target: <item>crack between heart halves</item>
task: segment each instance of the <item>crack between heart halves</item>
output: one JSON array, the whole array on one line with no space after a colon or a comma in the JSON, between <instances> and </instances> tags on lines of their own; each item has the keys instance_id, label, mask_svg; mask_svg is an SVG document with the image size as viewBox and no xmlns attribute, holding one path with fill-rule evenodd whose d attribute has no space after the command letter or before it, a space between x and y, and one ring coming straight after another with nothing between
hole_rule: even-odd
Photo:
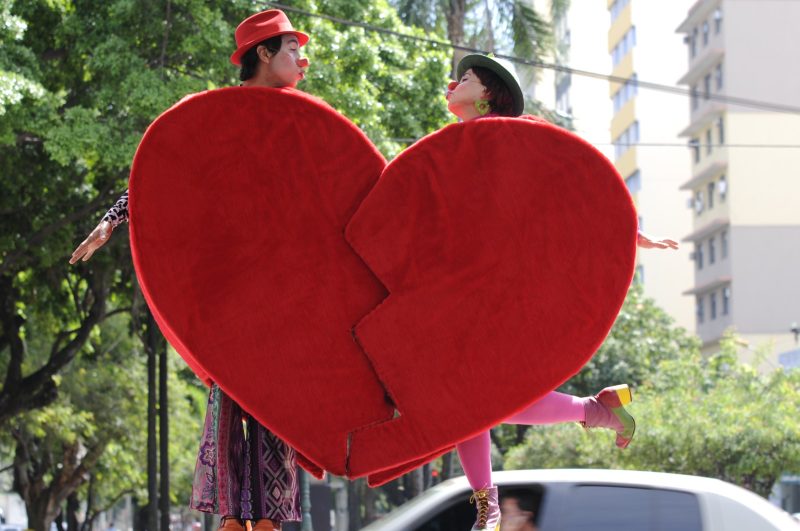
<instances>
[{"instance_id":1,"label":"crack between heart halves","mask_svg":"<svg viewBox=\"0 0 800 531\"><path fill-rule=\"evenodd\" d=\"M378 382L384 390L386 403L393 407L393 413L391 418L384 418L361 426L349 432L347 436L346 447L345 471L348 477L351 475L350 464L351 458L352 440L354 435L359 432L367 430L386 423L394 421L402 416L397 402L373 361L369 353L363 345L358 336L354 326L351 330L351 334L356 345L360 348L373 371ZM381 307L388 299L392 295L389 295L359 321L359 323Z\"/></svg>"}]
</instances>

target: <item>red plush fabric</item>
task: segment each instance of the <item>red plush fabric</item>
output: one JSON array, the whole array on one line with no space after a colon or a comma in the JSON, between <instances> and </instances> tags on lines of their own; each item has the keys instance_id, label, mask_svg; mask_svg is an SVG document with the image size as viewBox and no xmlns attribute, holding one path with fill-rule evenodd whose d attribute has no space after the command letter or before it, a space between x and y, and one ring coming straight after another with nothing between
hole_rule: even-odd
<instances>
[{"instance_id":1,"label":"red plush fabric","mask_svg":"<svg viewBox=\"0 0 800 531\"><path fill-rule=\"evenodd\" d=\"M349 470L352 477L371 474L370 484L379 484L419 464L421 459L492 426L538 399L577 372L597 349L612 326L633 275L637 224L634 206L620 176L605 157L577 136L540 120L489 118L450 126L421 140L391 162L348 225L346 237L388 289L391 295L357 325L356 335L397 409L397 417L352 433Z\"/></svg>"},{"instance_id":2,"label":"red plush fabric","mask_svg":"<svg viewBox=\"0 0 800 531\"><path fill-rule=\"evenodd\" d=\"M163 114L148 128L134 160L130 182L131 241L134 262L145 297L165 336L204 382L214 381L242 407L301 453L300 463L319 476L322 468L343 476L346 472L348 433L359 427L391 418L393 412L369 362L352 339L351 328L386 296L385 290L343 238L344 227L385 166L385 161L359 129L330 107L299 91L258 88L229 88L190 96Z\"/></svg>"}]
</instances>

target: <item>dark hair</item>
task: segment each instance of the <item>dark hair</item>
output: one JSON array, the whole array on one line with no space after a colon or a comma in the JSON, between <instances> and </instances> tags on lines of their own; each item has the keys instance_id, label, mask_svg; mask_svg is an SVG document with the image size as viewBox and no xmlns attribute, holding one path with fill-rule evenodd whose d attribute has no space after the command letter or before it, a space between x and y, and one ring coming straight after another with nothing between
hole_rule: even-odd
<instances>
[{"instance_id":1,"label":"dark hair","mask_svg":"<svg viewBox=\"0 0 800 531\"><path fill-rule=\"evenodd\" d=\"M516 116L514 109L514 102L510 88L507 85L497 74L487 68L483 67L473 66L472 70L477 76L486 88L490 95L489 103L491 112L504 116Z\"/></svg>"},{"instance_id":2,"label":"dark hair","mask_svg":"<svg viewBox=\"0 0 800 531\"><path fill-rule=\"evenodd\" d=\"M263 41L253 46L246 52L242 55L241 60L240 80L245 81L253 77L256 72L259 60L257 52L258 46L265 46L269 54L273 55L280 51L282 44L282 35L278 35Z\"/></svg>"},{"instance_id":3,"label":"dark hair","mask_svg":"<svg viewBox=\"0 0 800 531\"><path fill-rule=\"evenodd\" d=\"M531 523L535 523L535 517L538 507L538 502L533 498L537 496L535 493L523 488L513 488L501 491L501 499L511 498L516 500L520 510L532 513L532 517L528 519Z\"/></svg>"}]
</instances>

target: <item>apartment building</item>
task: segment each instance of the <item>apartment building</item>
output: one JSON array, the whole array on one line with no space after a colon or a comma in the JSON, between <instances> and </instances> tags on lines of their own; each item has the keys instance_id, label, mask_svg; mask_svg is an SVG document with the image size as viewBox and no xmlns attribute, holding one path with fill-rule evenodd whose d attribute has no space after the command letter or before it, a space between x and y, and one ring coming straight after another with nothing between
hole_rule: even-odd
<instances>
[{"instance_id":1,"label":"apartment building","mask_svg":"<svg viewBox=\"0 0 800 531\"><path fill-rule=\"evenodd\" d=\"M641 229L648 234L678 239L692 228L691 212L686 207L687 193L680 189L689 160L689 153L685 146L677 143L676 138L685 123L683 119L687 99L685 95L639 86L640 81L672 86L685 67L680 57L683 44L673 29L682 19L690 4L688 0L673 0L669 2L650 2L643 0L606 0L607 16L610 23L607 33L607 50L612 80L608 86L611 111L610 128L614 163L625 181L637 205ZM677 323L691 331L695 328L693 302L683 292L687 283L693 279L690 247L684 246L678 251L640 250L637 262L637 275L647 295L674 317ZM578 10L586 3L573 2Z\"/></svg>"},{"instance_id":2,"label":"apartment building","mask_svg":"<svg viewBox=\"0 0 800 531\"><path fill-rule=\"evenodd\" d=\"M689 151L684 144L676 145L676 137L685 123L681 118L686 106L686 96L642 89L638 85L638 79L672 86L686 67L681 60L682 41L672 30L684 16L691 0L655 3L642 0L571 1L568 9L554 20L556 47L555 64L598 75L589 75L544 69L540 71L535 88L536 98L555 109L571 123L576 133L591 143L612 161L625 179L637 205L642 229L651 234L677 239L691 229L691 212L686 209L687 193L679 189L688 163ZM641 251L638 258L638 281L643 283L645 293L676 320L677 324L693 332L695 324L693 301L682 293L693 278L690 247L676 251ZM540 13L550 13L551 1L534 0L534 5ZM607 75L619 76L625 81L608 83ZM644 143L673 145L649 146Z\"/></svg>"},{"instance_id":3,"label":"apartment building","mask_svg":"<svg viewBox=\"0 0 800 531\"><path fill-rule=\"evenodd\" d=\"M691 148L691 173L680 188L691 195L692 229L683 236L684 244L692 250L695 277L684 293L694 298L696 329L706 351L713 351L725 330L733 326L743 339L742 359L749 362L760 349L769 349L768 357L758 365L765 370L783 363L796 364L799 355L797 325L800 318L800 71L795 66L800 49L796 26L800 16L800 3L773 1L697 0L676 30L684 37L688 67L678 82L689 87L689 120L680 133Z\"/></svg>"}]
</instances>

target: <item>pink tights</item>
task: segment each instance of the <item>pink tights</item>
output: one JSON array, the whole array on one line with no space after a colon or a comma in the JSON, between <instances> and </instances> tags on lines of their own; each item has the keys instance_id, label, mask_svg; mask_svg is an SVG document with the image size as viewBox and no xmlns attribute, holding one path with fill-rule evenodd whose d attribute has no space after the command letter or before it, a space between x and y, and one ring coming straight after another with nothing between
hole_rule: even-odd
<instances>
[{"instance_id":1,"label":"pink tights","mask_svg":"<svg viewBox=\"0 0 800 531\"><path fill-rule=\"evenodd\" d=\"M506 419L503 423L512 424L537 425L584 421L584 400L574 396L556 392L550 392L541 399L522 411ZM472 438L455 445L465 474L473 490L478 490L492 486L491 472L492 473L490 456L491 452L491 444L489 431L485 431Z\"/></svg>"}]
</instances>

